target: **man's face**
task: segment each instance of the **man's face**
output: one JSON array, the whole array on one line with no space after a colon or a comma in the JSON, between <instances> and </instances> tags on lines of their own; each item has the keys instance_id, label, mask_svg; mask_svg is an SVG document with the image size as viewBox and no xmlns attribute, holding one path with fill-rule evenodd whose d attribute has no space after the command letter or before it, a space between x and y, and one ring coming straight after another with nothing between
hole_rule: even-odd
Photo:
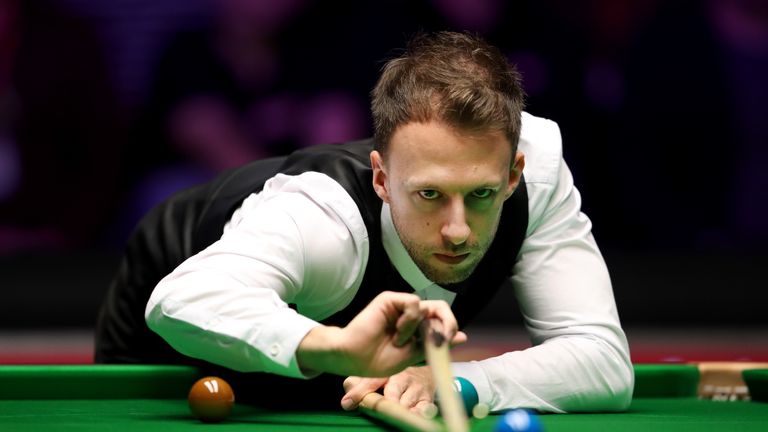
<instances>
[{"instance_id":1,"label":"man's face","mask_svg":"<svg viewBox=\"0 0 768 432\"><path fill-rule=\"evenodd\" d=\"M411 257L427 278L438 284L458 283L469 277L489 248L497 230L503 202L514 192L524 165L523 155L519 152L512 163L511 145L503 133L495 131L472 134L458 131L440 122L417 123L412 122L398 128L392 136L386 162L376 150L370 155L374 174L374 187L378 195L390 205L393 221L400 238Z\"/></svg>"}]
</instances>

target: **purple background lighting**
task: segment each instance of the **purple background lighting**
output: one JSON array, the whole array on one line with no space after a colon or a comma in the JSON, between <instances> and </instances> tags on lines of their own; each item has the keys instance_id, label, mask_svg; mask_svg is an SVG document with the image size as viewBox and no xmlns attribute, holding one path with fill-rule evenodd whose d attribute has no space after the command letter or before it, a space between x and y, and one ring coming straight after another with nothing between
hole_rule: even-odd
<instances>
[{"instance_id":1,"label":"purple background lighting","mask_svg":"<svg viewBox=\"0 0 768 432\"><path fill-rule=\"evenodd\" d=\"M75 273L86 271L93 276L70 287L73 299L87 299L82 320L61 318L59 324L87 325L133 226L148 209L175 191L209 179L226 168L316 144L362 138L372 134L367 98L385 58L391 57L418 30L473 30L498 46L523 73L529 112L558 121L563 135L565 156L583 198L584 210L594 222L594 232L610 266L624 319L640 322L716 320L654 303L647 297L696 300L700 310L729 302L733 309L723 320L734 322L767 322L756 304L768 304L762 267L766 263L768 236L768 10L760 0L658 1L566 1L438 0L353 1L273 0L0 0L0 286L8 287L0 299L0 323L21 327L35 321L25 315L26 296L46 295L52 280L41 276L64 257Z\"/></svg>"}]
</instances>

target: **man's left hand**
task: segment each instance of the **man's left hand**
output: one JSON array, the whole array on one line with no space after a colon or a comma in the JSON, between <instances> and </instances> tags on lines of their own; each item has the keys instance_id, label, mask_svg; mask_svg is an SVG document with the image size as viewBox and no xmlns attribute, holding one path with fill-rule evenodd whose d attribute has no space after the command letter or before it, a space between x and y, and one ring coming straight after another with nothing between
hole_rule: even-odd
<instances>
[{"instance_id":1,"label":"man's left hand","mask_svg":"<svg viewBox=\"0 0 768 432\"><path fill-rule=\"evenodd\" d=\"M399 373L388 378L371 378L349 377L345 380L344 387L347 391L341 401L342 408L346 410L353 410L358 406L366 394L377 391L383 387L383 394L386 399L395 401L415 412L422 413L426 408L434 403L434 397L436 389L429 366L414 366L406 369Z\"/></svg>"}]
</instances>

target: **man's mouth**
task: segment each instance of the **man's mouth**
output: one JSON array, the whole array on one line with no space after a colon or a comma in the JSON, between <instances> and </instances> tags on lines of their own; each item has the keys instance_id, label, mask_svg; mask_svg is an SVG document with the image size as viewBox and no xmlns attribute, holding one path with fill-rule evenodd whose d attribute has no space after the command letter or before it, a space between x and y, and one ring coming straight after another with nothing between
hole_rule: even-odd
<instances>
[{"instance_id":1,"label":"man's mouth","mask_svg":"<svg viewBox=\"0 0 768 432\"><path fill-rule=\"evenodd\" d=\"M446 254L436 253L435 256L438 260L445 263L454 265L462 262L469 256L469 252L459 254Z\"/></svg>"}]
</instances>

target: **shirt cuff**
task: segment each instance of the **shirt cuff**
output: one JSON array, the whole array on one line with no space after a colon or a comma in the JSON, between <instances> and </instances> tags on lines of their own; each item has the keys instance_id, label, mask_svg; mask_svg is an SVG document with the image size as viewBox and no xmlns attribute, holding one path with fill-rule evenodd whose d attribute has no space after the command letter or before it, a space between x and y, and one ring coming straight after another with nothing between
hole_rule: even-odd
<instances>
[{"instance_id":1,"label":"shirt cuff","mask_svg":"<svg viewBox=\"0 0 768 432\"><path fill-rule=\"evenodd\" d=\"M476 389L478 396L478 402L488 405L490 408L493 395L491 389L490 383L483 369L477 361L472 361L470 362L458 362L452 363L452 371L455 377L461 377L469 381Z\"/></svg>"},{"instance_id":2,"label":"shirt cuff","mask_svg":"<svg viewBox=\"0 0 768 432\"><path fill-rule=\"evenodd\" d=\"M309 331L321 324L290 309L287 309L282 313L286 314L284 323L273 323L271 332L262 333L252 344L270 361L264 371L289 377L309 379L319 375L319 373L302 371L298 363L296 353L299 345Z\"/></svg>"}]
</instances>

